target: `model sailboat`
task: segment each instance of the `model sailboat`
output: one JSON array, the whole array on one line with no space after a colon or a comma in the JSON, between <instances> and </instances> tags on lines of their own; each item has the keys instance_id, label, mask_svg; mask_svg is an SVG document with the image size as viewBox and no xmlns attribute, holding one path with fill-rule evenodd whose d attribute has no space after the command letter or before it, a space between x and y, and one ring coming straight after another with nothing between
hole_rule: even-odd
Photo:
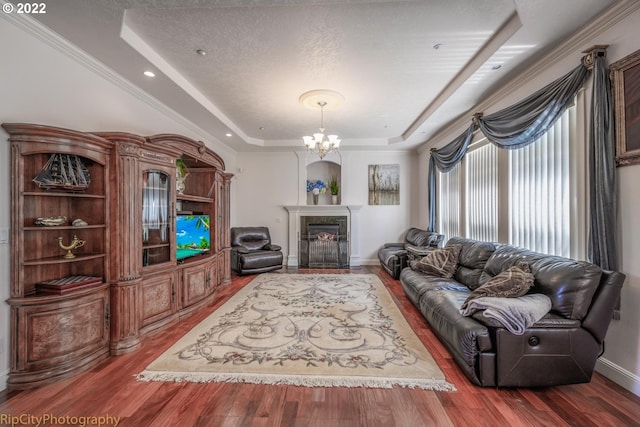
<instances>
[{"instance_id":1,"label":"model sailboat","mask_svg":"<svg viewBox=\"0 0 640 427\"><path fill-rule=\"evenodd\" d=\"M70 191L82 191L88 188L90 181L90 174L78 155L60 154L54 153L50 158L38 174L33 180L40 188Z\"/></svg>"}]
</instances>

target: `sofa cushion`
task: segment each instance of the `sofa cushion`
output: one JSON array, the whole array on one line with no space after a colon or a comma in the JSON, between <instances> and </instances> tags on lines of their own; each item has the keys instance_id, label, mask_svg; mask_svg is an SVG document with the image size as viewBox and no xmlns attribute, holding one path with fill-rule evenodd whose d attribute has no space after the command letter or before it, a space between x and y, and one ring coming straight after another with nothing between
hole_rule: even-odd
<instances>
[{"instance_id":1,"label":"sofa cushion","mask_svg":"<svg viewBox=\"0 0 640 427\"><path fill-rule=\"evenodd\" d=\"M515 266L510 267L492 278L471 292L469 296L464 302L461 307L463 310L472 299L482 297L502 297L515 298L525 295L533 285L534 278L528 263L524 262L520 262Z\"/></svg>"},{"instance_id":2,"label":"sofa cushion","mask_svg":"<svg viewBox=\"0 0 640 427\"><path fill-rule=\"evenodd\" d=\"M411 264L414 269L427 274L431 274L439 277L448 278L452 278L457 266L458 258L462 245L453 244L441 249L434 249L416 263Z\"/></svg>"},{"instance_id":3,"label":"sofa cushion","mask_svg":"<svg viewBox=\"0 0 640 427\"><path fill-rule=\"evenodd\" d=\"M469 293L469 289L453 290L438 290L432 289L422 295L418 307L437 336L446 343L449 349L458 353L461 359L469 366L474 366L479 352L492 350L493 346L487 327L474 319L462 315L458 309Z\"/></svg>"},{"instance_id":4,"label":"sofa cushion","mask_svg":"<svg viewBox=\"0 0 640 427\"><path fill-rule=\"evenodd\" d=\"M528 262L535 279L530 292L546 294L552 301L552 307L551 311L570 319L582 320L586 315L591 304L594 293L598 287L602 273L601 268L591 263L531 251L509 245L499 245L486 263L481 282L486 282L492 277L522 261Z\"/></svg>"},{"instance_id":5,"label":"sofa cushion","mask_svg":"<svg viewBox=\"0 0 640 427\"><path fill-rule=\"evenodd\" d=\"M231 247L241 246L251 251L263 249L266 245L271 243L269 228L260 226L258 227L233 227L231 230Z\"/></svg>"},{"instance_id":6,"label":"sofa cushion","mask_svg":"<svg viewBox=\"0 0 640 427\"><path fill-rule=\"evenodd\" d=\"M480 286L480 278L486 263L493 253L496 247L495 243L480 241L458 237L452 237L447 243L447 245L454 244L461 244L462 248L458 260L458 267L453 278L467 286L472 290Z\"/></svg>"},{"instance_id":7,"label":"sofa cushion","mask_svg":"<svg viewBox=\"0 0 640 427\"><path fill-rule=\"evenodd\" d=\"M400 274L399 278L405 293L412 302L417 306L423 294L427 292L441 290L451 290L463 292L469 292L468 288L453 279L449 279L428 275L414 270L410 268L404 268Z\"/></svg>"},{"instance_id":8,"label":"sofa cushion","mask_svg":"<svg viewBox=\"0 0 640 427\"><path fill-rule=\"evenodd\" d=\"M259 238L253 239L249 237L242 240L242 246L243 246L250 251L259 250L263 249L269 242L269 240L265 239L261 239Z\"/></svg>"},{"instance_id":9,"label":"sofa cushion","mask_svg":"<svg viewBox=\"0 0 640 427\"><path fill-rule=\"evenodd\" d=\"M405 238L405 242L416 246L428 246L433 245L438 242L440 235L436 233L416 228L410 228L407 232Z\"/></svg>"}]
</instances>

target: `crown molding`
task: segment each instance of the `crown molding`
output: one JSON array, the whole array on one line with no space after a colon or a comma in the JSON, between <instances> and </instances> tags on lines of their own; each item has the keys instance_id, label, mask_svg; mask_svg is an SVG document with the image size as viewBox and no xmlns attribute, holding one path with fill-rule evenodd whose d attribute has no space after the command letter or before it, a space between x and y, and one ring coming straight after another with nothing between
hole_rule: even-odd
<instances>
[{"instance_id":1,"label":"crown molding","mask_svg":"<svg viewBox=\"0 0 640 427\"><path fill-rule=\"evenodd\" d=\"M219 152L223 152L229 156L234 156L238 153L223 142L208 133L158 100L136 86L91 55L51 30L29 15L2 13L0 17L16 27L21 29L54 49L132 96L193 132L196 138L217 143L215 147L209 147ZM5 0L0 0L0 4L6 4Z\"/></svg>"},{"instance_id":2,"label":"crown molding","mask_svg":"<svg viewBox=\"0 0 640 427\"><path fill-rule=\"evenodd\" d=\"M640 8L640 1L634 0L620 0L599 16L568 38L556 48L550 51L534 64L504 85L485 100L476 105L433 136L428 140L415 149L420 154L427 151L446 135L456 132L461 133L470 126L472 114L478 111L484 111L532 80L558 61L585 49L584 44L590 39L596 38L606 31L613 27Z\"/></svg>"}]
</instances>

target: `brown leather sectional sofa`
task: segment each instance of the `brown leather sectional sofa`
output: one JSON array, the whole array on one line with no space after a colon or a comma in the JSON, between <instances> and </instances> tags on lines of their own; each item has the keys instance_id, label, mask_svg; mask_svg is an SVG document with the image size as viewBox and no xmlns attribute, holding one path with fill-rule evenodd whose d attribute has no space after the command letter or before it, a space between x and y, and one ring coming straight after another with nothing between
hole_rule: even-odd
<instances>
[{"instance_id":1,"label":"brown leather sectional sofa","mask_svg":"<svg viewBox=\"0 0 640 427\"><path fill-rule=\"evenodd\" d=\"M625 278L624 274L604 270L591 263L538 253L513 246L454 237L447 244L462 244L455 276L450 279L435 277L407 267L401 272L400 279L405 293L421 313L471 382L480 386L521 387L545 386L589 382L597 359L603 350L604 340ZM521 261L528 261L535 278L534 284L528 293L543 293L551 299L551 311L521 335L516 335L501 327L488 326L481 316L466 317L461 314L460 307L470 293L470 288L480 284Z\"/></svg>"}]
</instances>

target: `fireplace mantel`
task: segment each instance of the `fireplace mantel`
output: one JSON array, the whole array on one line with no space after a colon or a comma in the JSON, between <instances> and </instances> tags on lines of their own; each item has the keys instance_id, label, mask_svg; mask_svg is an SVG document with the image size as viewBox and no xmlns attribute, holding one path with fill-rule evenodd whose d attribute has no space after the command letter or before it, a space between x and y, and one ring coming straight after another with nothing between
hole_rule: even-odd
<instances>
[{"instance_id":1,"label":"fireplace mantel","mask_svg":"<svg viewBox=\"0 0 640 427\"><path fill-rule=\"evenodd\" d=\"M346 216L350 246L350 254L349 263L350 267L356 267L360 266L359 234L359 215L362 205L287 205L283 207L288 211L289 225L288 229L289 253L287 259L287 266L297 268L299 264L299 249L298 244L300 237L300 218L304 216Z\"/></svg>"}]
</instances>

